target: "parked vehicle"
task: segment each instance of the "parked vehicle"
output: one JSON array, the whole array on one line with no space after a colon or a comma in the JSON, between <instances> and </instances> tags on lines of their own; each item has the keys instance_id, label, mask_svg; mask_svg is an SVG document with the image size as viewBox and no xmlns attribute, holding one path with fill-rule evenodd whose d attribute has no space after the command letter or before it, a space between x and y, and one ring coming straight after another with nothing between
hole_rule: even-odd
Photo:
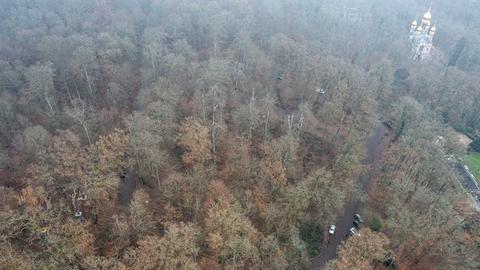
<instances>
[{"instance_id":1,"label":"parked vehicle","mask_svg":"<svg viewBox=\"0 0 480 270\"><path fill-rule=\"evenodd\" d=\"M360 222L356 220L355 221L354 219L353 224L355 228L359 228L360 224Z\"/></svg>"},{"instance_id":2,"label":"parked vehicle","mask_svg":"<svg viewBox=\"0 0 480 270\"><path fill-rule=\"evenodd\" d=\"M358 234L358 230L356 228L352 227L351 229L350 227L349 234L351 236L353 236Z\"/></svg>"},{"instance_id":3,"label":"parked vehicle","mask_svg":"<svg viewBox=\"0 0 480 270\"><path fill-rule=\"evenodd\" d=\"M330 231L328 231L330 235L333 235L335 232L336 226L332 224L331 226L330 224L329 230Z\"/></svg>"},{"instance_id":4,"label":"parked vehicle","mask_svg":"<svg viewBox=\"0 0 480 270\"><path fill-rule=\"evenodd\" d=\"M363 220L361 216L357 213L357 214L354 215L354 220L358 221L359 223L363 223Z\"/></svg>"}]
</instances>

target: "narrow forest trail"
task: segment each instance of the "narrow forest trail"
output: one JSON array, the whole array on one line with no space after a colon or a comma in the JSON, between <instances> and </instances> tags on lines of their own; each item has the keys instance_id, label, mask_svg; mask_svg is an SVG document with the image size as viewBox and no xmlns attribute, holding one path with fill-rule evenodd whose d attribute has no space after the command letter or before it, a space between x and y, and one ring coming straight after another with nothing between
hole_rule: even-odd
<instances>
[{"instance_id":1,"label":"narrow forest trail","mask_svg":"<svg viewBox=\"0 0 480 270\"><path fill-rule=\"evenodd\" d=\"M341 212L337 214L336 225L336 229L335 234L328 239L326 244L322 244L320 255L311 258L311 269L315 269L319 270L323 268L326 263L336 257L337 249L340 245L347 237L347 232L353 225L353 215L356 213L361 212L362 202L357 198L353 198L347 202ZM370 189L373 179L379 172L385 148L388 142L389 131L383 124L379 123L375 129L367 144L367 155L364 162L368 167L368 171L358 177L358 184L362 191L366 193Z\"/></svg>"},{"instance_id":2,"label":"narrow forest trail","mask_svg":"<svg viewBox=\"0 0 480 270\"><path fill-rule=\"evenodd\" d=\"M144 39L145 23L141 21L137 21L135 25L135 49L136 47L135 56L134 66L133 68L135 75L136 80L135 81L132 89L129 89L129 104L128 108L136 108L136 99L140 92L143 85L142 79L143 77L142 70L144 43ZM118 194L118 202L120 206L127 207L132 199L135 191L140 186L140 182L137 174L131 168L123 175L125 176L120 178L120 184ZM129 111L129 113L133 113L133 111Z\"/></svg>"}]
</instances>

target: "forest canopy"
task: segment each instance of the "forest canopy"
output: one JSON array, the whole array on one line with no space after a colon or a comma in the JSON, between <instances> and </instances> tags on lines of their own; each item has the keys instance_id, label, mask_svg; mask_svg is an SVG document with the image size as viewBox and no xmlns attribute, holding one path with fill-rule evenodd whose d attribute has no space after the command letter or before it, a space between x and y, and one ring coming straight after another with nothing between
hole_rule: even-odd
<instances>
[{"instance_id":1,"label":"forest canopy","mask_svg":"<svg viewBox=\"0 0 480 270\"><path fill-rule=\"evenodd\" d=\"M463 176L457 171L468 150L458 142L458 132L472 139L471 152L480 150L480 5L474 0L436 0L431 9L437 28L430 60L413 62L409 46L409 23L429 9L430 0L341 0L335 1L301 0L202 0L0 0L0 269L311 269L459 269L480 269L480 212L459 181ZM339 224L334 236L329 235L328 226L344 219L347 211L360 211L364 219L356 235L346 238L348 231Z\"/></svg>"}]
</instances>

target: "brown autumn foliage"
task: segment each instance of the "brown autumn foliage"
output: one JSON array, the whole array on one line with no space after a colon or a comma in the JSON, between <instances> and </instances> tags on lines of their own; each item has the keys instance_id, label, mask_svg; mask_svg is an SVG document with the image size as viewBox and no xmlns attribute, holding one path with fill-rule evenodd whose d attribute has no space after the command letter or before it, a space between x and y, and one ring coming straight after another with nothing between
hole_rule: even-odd
<instances>
[{"instance_id":1,"label":"brown autumn foliage","mask_svg":"<svg viewBox=\"0 0 480 270\"><path fill-rule=\"evenodd\" d=\"M93 151L92 155L98 158L98 162L97 165L99 169L109 172L117 172L122 169L126 168L128 160L126 158L129 151L128 138L125 133L126 132L116 129L111 133L105 136L100 136L96 142Z\"/></svg>"},{"instance_id":2,"label":"brown autumn foliage","mask_svg":"<svg viewBox=\"0 0 480 270\"><path fill-rule=\"evenodd\" d=\"M309 269L309 255L324 254L325 230L332 220L342 219L342 206L358 197L367 205L364 227L360 236L347 240L332 265L336 269L383 269L383 259L390 258L398 270L435 269L476 270L480 268L478 213L456 181L455 167L444 160L450 154L460 158L466 154L453 142L434 144L439 135L450 141L448 124L471 137L480 137L479 46L478 5L470 0L435 0L433 12L441 30L435 40L434 58L417 64L409 60L406 18L418 13L419 1L359 1L273 0L251 1L223 0L200 1L190 0L95 0L74 1L40 0L35 1L0 1L0 242L0 269L78 269L119 270L142 269L255 269L296 270ZM371 172L367 140L372 130L386 120L392 120L394 141ZM376 176L370 193L357 194L360 174Z\"/></svg>"},{"instance_id":3,"label":"brown autumn foliage","mask_svg":"<svg viewBox=\"0 0 480 270\"><path fill-rule=\"evenodd\" d=\"M330 262L329 261L328 269L335 270L347 270L351 269L366 270L376 269L381 266L386 259L390 252L388 251L389 239L382 233L374 232L367 228L368 229L361 229L358 234L345 241L339 249L338 254L338 258Z\"/></svg>"},{"instance_id":4,"label":"brown autumn foliage","mask_svg":"<svg viewBox=\"0 0 480 270\"><path fill-rule=\"evenodd\" d=\"M205 203L206 212L204 221L207 235L206 242L210 254L216 254L217 260L224 268L239 267L248 267L248 262L256 257L254 243L257 238L257 233L250 222L242 214L238 204L231 196L223 183L219 181L214 181L209 184L209 189ZM225 259L233 255L237 253L238 259L231 262Z\"/></svg>"},{"instance_id":5,"label":"brown autumn foliage","mask_svg":"<svg viewBox=\"0 0 480 270\"><path fill-rule=\"evenodd\" d=\"M131 225L135 233L140 237L146 235L152 231L156 228L156 224L155 217L151 209L152 202L149 195L143 190L135 190L130 206L129 213L130 211L130 219Z\"/></svg>"},{"instance_id":6,"label":"brown autumn foliage","mask_svg":"<svg viewBox=\"0 0 480 270\"><path fill-rule=\"evenodd\" d=\"M20 193L17 197L18 203L26 207L27 211L32 212L36 212L41 211L44 205L45 201L45 196L44 191L42 187L39 187L35 189L29 186L23 189L22 189Z\"/></svg>"},{"instance_id":7,"label":"brown autumn foliage","mask_svg":"<svg viewBox=\"0 0 480 270\"><path fill-rule=\"evenodd\" d=\"M184 152L182 156L182 160L187 167L191 168L196 165L204 165L207 161L212 160L210 135L209 134L209 129L206 127L199 121L193 118L187 118L179 130L178 144L183 148Z\"/></svg>"},{"instance_id":8,"label":"brown autumn foliage","mask_svg":"<svg viewBox=\"0 0 480 270\"><path fill-rule=\"evenodd\" d=\"M174 269L179 269L190 270L199 269L195 259L199 250L197 242L198 232L194 225L181 223L177 224L168 224L165 235L161 238L154 236L148 236L138 242L138 248L128 250L125 257L125 263L134 269L150 270L159 269L165 270Z\"/></svg>"}]
</instances>

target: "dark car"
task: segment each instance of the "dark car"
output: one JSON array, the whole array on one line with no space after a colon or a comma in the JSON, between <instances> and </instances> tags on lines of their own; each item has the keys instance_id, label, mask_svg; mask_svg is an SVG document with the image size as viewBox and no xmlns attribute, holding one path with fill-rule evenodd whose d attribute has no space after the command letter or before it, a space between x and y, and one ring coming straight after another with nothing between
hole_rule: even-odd
<instances>
[{"instance_id":1,"label":"dark car","mask_svg":"<svg viewBox=\"0 0 480 270\"><path fill-rule=\"evenodd\" d=\"M359 223L363 223L363 219L362 218L359 214L355 214L354 216L354 220L358 221Z\"/></svg>"},{"instance_id":2,"label":"dark car","mask_svg":"<svg viewBox=\"0 0 480 270\"><path fill-rule=\"evenodd\" d=\"M360 224L360 222L356 220L355 221L354 219L353 224L355 228L359 228Z\"/></svg>"}]
</instances>

